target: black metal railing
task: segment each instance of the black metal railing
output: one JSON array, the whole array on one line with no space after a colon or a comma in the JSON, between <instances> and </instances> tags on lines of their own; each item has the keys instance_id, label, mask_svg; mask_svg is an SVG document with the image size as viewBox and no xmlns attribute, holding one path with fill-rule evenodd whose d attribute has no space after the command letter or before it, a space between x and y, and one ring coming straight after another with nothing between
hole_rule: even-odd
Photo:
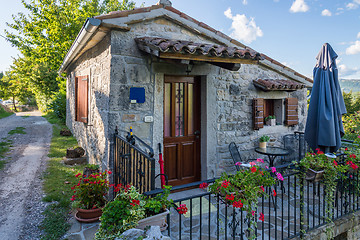
<instances>
[{"instance_id":1,"label":"black metal railing","mask_svg":"<svg viewBox=\"0 0 360 240\"><path fill-rule=\"evenodd\" d=\"M256 210L257 228L255 229L256 239L289 239L297 236L301 236L304 232L317 228L327 223L326 203L325 198L325 186L320 182L310 182L299 177L298 170L286 168L285 172L283 172L284 181L279 182L275 185L266 189L270 196L269 198L262 197L259 200L258 206ZM249 222L246 217L247 213L240 209L234 208L225 204L219 196L200 189L193 190L193 194L186 192L180 197L174 199L175 205L186 204L188 211L185 215L181 215L176 211L176 207L172 209L168 219L168 226L167 235L174 239L247 239L250 233L249 228ZM360 183L357 174L352 174L348 173L349 179L339 180L337 189L334 193L335 197L332 220L335 220L353 212L359 210L359 196L358 187ZM202 181L172 188L176 193L179 197L179 191L187 189L190 187L198 187ZM161 190L157 190L145 193L147 195L153 195L161 192ZM259 219L259 213L264 213L264 222ZM275 197L272 194L274 189L277 193ZM209 183L215 181L215 179L205 181Z\"/></svg>"},{"instance_id":2,"label":"black metal railing","mask_svg":"<svg viewBox=\"0 0 360 240\"><path fill-rule=\"evenodd\" d=\"M115 185L120 183L124 185L131 184L136 187L139 191L141 193L155 189L155 161L153 157L154 153L153 149L138 137L134 135L131 135L129 132L121 131L126 133L125 137L119 135L117 127L114 136L114 181Z\"/></svg>"}]
</instances>

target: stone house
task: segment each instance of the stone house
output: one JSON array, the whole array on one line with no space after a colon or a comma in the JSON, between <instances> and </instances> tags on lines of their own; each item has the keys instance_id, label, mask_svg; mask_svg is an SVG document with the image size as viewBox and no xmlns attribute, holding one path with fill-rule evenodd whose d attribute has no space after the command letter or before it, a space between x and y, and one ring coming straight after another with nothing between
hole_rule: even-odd
<instances>
[{"instance_id":1,"label":"stone house","mask_svg":"<svg viewBox=\"0 0 360 240\"><path fill-rule=\"evenodd\" d=\"M103 168L112 168L112 144L115 128L126 130L132 127L135 134L151 146L158 152L158 142L163 145L165 169L172 185L212 178L222 172L235 169L227 147L230 142L236 142L244 158L257 157L253 149L258 145L259 137L266 134L272 137L277 145L282 145L282 135L304 130L307 105L307 87L312 87L312 80L279 63L266 55L262 54L172 7L170 1L161 1L157 5L126 11L118 11L88 19L85 23L73 45L66 56L59 72L67 75L67 124L80 144L85 149L91 163L101 164ZM276 126L266 126L263 119L271 114L276 116Z\"/></svg>"}]
</instances>

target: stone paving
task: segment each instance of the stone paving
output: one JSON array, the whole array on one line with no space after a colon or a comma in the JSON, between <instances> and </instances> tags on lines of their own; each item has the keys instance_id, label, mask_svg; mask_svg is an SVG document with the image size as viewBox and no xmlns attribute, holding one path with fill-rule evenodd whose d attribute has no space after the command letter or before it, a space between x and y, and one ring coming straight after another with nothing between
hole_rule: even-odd
<instances>
[{"instance_id":1,"label":"stone paving","mask_svg":"<svg viewBox=\"0 0 360 240\"><path fill-rule=\"evenodd\" d=\"M71 227L70 229L64 237L64 239L71 240L90 240L94 239L95 232L96 232L99 226L99 221L92 223L81 223L77 221L73 216L70 220Z\"/></svg>"}]
</instances>

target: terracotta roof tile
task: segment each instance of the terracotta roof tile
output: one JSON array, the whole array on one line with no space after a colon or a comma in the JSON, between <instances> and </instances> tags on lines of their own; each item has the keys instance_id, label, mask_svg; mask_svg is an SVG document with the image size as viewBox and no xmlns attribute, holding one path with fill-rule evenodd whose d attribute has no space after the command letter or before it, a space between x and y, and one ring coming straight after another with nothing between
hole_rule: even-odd
<instances>
[{"instance_id":1,"label":"terracotta roof tile","mask_svg":"<svg viewBox=\"0 0 360 240\"><path fill-rule=\"evenodd\" d=\"M220 45L204 43L195 43L191 41L168 39L152 37L143 37L141 38L136 38L135 40L137 44L140 49L149 53L152 54L160 52L169 52L185 54L192 54L221 57L226 58L252 59L253 60L262 60L261 56L258 52L252 51L248 49L242 49Z\"/></svg>"},{"instance_id":2,"label":"terracotta roof tile","mask_svg":"<svg viewBox=\"0 0 360 240\"><path fill-rule=\"evenodd\" d=\"M232 43L242 48L248 49L249 50L255 52L253 49L245 45L234 39L232 39L226 35L216 30L204 23L200 22L184 13L174 8L169 6L157 5L151 5L153 6L143 8L139 8L132 10L112 12L109 14L101 15L94 18L103 19L107 19L121 17L126 17L131 14L139 13L144 12L148 12L156 9L163 8L176 14L180 16L180 17L193 22L199 26L213 32L219 36L224 38L228 40ZM261 54L261 59L266 59L274 64L275 64L281 67L285 68L286 66L265 55L266 54ZM290 72L292 72L296 75L310 82L314 81L304 76L289 68L288 68Z\"/></svg>"},{"instance_id":3,"label":"terracotta roof tile","mask_svg":"<svg viewBox=\"0 0 360 240\"><path fill-rule=\"evenodd\" d=\"M294 91L296 90L305 88L305 84L300 83L292 80L288 80L282 79L284 80L276 79L256 79L258 80L253 80L253 84L264 91L272 91L277 90L290 91Z\"/></svg>"}]
</instances>

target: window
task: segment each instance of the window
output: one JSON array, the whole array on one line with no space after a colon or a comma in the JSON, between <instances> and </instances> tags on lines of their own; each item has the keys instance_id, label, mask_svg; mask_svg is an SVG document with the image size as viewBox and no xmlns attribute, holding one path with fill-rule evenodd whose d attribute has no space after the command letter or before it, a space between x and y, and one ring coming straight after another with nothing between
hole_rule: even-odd
<instances>
[{"instance_id":1,"label":"window","mask_svg":"<svg viewBox=\"0 0 360 240\"><path fill-rule=\"evenodd\" d=\"M290 126L298 124L298 102L297 98L275 99L270 99L255 98L253 101L253 113L254 129L257 130L261 128L265 125L265 118L269 116L275 116L277 125L282 125L281 124L285 123L285 125ZM285 108L282 107L285 99Z\"/></svg>"},{"instance_id":2,"label":"window","mask_svg":"<svg viewBox=\"0 0 360 240\"><path fill-rule=\"evenodd\" d=\"M75 78L75 121L77 121L87 123L88 121L88 76L79 76Z\"/></svg>"}]
</instances>

